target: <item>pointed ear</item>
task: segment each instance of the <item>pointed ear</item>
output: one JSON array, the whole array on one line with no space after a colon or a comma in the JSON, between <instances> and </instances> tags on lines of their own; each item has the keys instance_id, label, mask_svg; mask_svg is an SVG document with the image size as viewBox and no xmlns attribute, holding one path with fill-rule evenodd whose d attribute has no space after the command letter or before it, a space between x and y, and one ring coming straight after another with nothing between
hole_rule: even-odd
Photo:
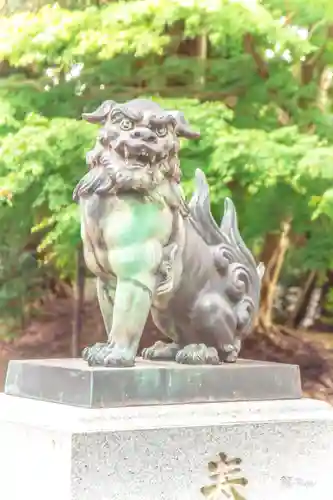
<instances>
[{"instance_id":1,"label":"pointed ear","mask_svg":"<svg viewBox=\"0 0 333 500\"><path fill-rule=\"evenodd\" d=\"M189 125L182 112L176 111L167 111L168 115L172 117L176 124L176 133L179 137L183 137L189 139L196 139L200 137L200 133L192 130Z\"/></svg>"},{"instance_id":2,"label":"pointed ear","mask_svg":"<svg viewBox=\"0 0 333 500\"><path fill-rule=\"evenodd\" d=\"M101 123L101 124L105 123L107 117L113 108L116 104L116 102L111 100L110 100L103 102L96 110L91 113L84 113L82 114L82 118L90 123L96 124L97 123Z\"/></svg>"}]
</instances>

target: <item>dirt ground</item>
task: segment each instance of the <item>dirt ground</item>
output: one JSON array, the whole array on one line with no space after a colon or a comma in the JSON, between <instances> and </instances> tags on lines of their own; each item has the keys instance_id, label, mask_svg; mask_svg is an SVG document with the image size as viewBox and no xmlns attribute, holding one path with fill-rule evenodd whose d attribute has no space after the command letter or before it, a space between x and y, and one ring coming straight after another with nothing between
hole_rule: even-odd
<instances>
[{"instance_id":1,"label":"dirt ground","mask_svg":"<svg viewBox=\"0 0 333 500\"><path fill-rule=\"evenodd\" d=\"M319 334L280 329L266 333L255 332L245 341L241 354L241 358L263 360L298 364L301 368L302 382L305 395L319 399L323 399L333 403L333 349L322 341L323 336ZM38 318L31 323L21 336L10 342L0 342L0 390L3 385L7 364L10 359L46 358L56 358L71 357L71 334L73 309L71 299L63 299L51 300L45 304ZM96 301L86 302L84 313L84 325L79 348L104 339L104 329ZM151 344L161 336L149 319L142 339L141 348Z\"/></svg>"},{"instance_id":2,"label":"dirt ground","mask_svg":"<svg viewBox=\"0 0 333 500\"><path fill-rule=\"evenodd\" d=\"M31 322L24 332L14 340L9 342L0 341L0 388L2 390L8 362L11 359L65 358L66 357L71 357L71 332L73 320L73 309L71 300L67 298L62 299L51 300L44 305L43 310L37 319ZM85 304L83 324L84 325L80 341L80 350L90 344L100 341L105 340L104 328L97 303L95 300ZM148 325L143 340L142 347L150 344L150 338L153 341L158 338L157 334L150 324Z\"/></svg>"}]
</instances>

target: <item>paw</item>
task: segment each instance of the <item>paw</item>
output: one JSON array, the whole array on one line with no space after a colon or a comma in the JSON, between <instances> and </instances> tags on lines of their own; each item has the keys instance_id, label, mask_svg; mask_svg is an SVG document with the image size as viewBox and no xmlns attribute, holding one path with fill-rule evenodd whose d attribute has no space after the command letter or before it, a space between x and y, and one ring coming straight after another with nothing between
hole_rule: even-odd
<instances>
[{"instance_id":1,"label":"paw","mask_svg":"<svg viewBox=\"0 0 333 500\"><path fill-rule=\"evenodd\" d=\"M213 347L208 347L204 344L189 344L179 351L176 356L175 361L182 364L201 365L205 365L207 364L212 365L216 365L220 364L219 356L217 350Z\"/></svg>"},{"instance_id":2,"label":"paw","mask_svg":"<svg viewBox=\"0 0 333 500\"><path fill-rule=\"evenodd\" d=\"M82 354L82 358L89 363L89 361L92 356L96 357L96 355L108 344L106 343L97 343L91 346L87 346L87 347L83 349Z\"/></svg>"},{"instance_id":3,"label":"paw","mask_svg":"<svg viewBox=\"0 0 333 500\"><path fill-rule=\"evenodd\" d=\"M235 339L234 345L232 344L227 344L223 346L223 352L222 356L223 362L228 363L234 363L237 361L239 354L241 346L241 343L239 339Z\"/></svg>"},{"instance_id":4,"label":"paw","mask_svg":"<svg viewBox=\"0 0 333 500\"><path fill-rule=\"evenodd\" d=\"M237 361L238 357L238 353L234 350L229 353L225 354L225 356L223 358L223 362L228 363L235 363Z\"/></svg>"},{"instance_id":5,"label":"paw","mask_svg":"<svg viewBox=\"0 0 333 500\"><path fill-rule=\"evenodd\" d=\"M157 341L154 345L148 348L143 349L141 354L143 359L158 360L175 360L176 356L180 349L179 345L174 343L165 343L161 341Z\"/></svg>"},{"instance_id":6,"label":"paw","mask_svg":"<svg viewBox=\"0 0 333 500\"><path fill-rule=\"evenodd\" d=\"M83 359L87 361L89 366L121 367L129 367L134 366L135 362L135 357L130 353L128 349L119 347L115 345L108 343L99 343L89 347L85 348L82 354L83 355Z\"/></svg>"}]
</instances>

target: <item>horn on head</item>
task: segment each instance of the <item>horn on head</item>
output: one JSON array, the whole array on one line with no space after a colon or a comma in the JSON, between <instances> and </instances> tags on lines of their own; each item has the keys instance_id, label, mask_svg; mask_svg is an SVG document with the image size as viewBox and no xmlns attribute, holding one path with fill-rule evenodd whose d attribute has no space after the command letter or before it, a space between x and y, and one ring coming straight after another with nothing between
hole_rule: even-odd
<instances>
[{"instance_id":1,"label":"horn on head","mask_svg":"<svg viewBox=\"0 0 333 500\"><path fill-rule=\"evenodd\" d=\"M90 113L84 113L82 114L82 118L90 123L96 124L97 123L104 123L108 115L111 111L116 103L112 100L108 100L108 101L103 102L96 110Z\"/></svg>"},{"instance_id":2,"label":"horn on head","mask_svg":"<svg viewBox=\"0 0 333 500\"><path fill-rule=\"evenodd\" d=\"M168 111L168 114L175 120L176 124L176 130L175 128L176 133L179 137L183 137L189 139L196 139L200 137L200 132L193 131L190 127L183 113L178 111Z\"/></svg>"}]
</instances>

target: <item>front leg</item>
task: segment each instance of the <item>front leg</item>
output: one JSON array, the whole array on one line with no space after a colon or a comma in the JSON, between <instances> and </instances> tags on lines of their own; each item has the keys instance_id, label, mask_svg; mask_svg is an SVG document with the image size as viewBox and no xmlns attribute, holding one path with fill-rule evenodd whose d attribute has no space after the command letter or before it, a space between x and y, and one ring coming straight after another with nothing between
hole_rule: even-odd
<instances>
[{"instance_id":1,"label":"front leg","mask_svg":"<svg viewBox=\"0 0 333 500\"><path fill-rule=\"evenodd\" d=\"M129 279L118 279L114 300L113 314L111 331L109 333L107 343L89 348L86 352L85 358L88 362L90 366L107 366L111 367L124 366L128 367L135 365L135 359L142 334L150 310L152 299L152 292L143 282L147 280L142 280L138 277Z\"/></svg>"},{"instance_id":2,"label":"front leg","mask_svg":"<svg viewBox=\"0 0 333 500\"><path fill-rule=\"evenodd\" d=\"M113 315L114 303L117 284L117 280L116 277L112 277L107 280L103 280L98 277L96 283L97 297L105 328L107 336L112 329Z\"/></svg>"},{"instance_id":3,"label":"front leg","mask_svg":"<svg viewBox=\"0 0 333 500\"><path fill-rule=\"evenodd\" d=\"M116 277L111 277L103 280L97 276L96 285L97 298L105 329L106 336L108 337L112 327L115 295L117 283ZM99 342L91 346L85 348L82 353L82 357L90 364L96 359L97 355L107 344L107 342Z\"/></svg>"}]
</instances>

